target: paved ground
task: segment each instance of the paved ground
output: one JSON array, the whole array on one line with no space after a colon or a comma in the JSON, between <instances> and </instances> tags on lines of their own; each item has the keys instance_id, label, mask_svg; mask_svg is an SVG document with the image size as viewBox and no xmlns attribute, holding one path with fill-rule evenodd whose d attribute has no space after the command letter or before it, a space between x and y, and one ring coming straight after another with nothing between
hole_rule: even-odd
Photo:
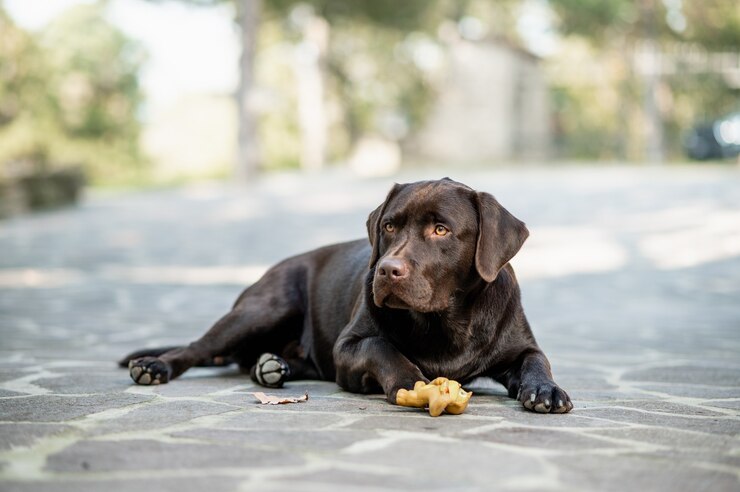
<instances>
[{"instance_id":1,"label":"paved ground","mask_svg":"<svg viewBox=\"0 0 740 492\"><path fill-rule=\"evenodd\" d=\"M450 173L475 187L490 191L530 226L532 237L516 260L526 310L539 340L553 362L556 378L571 394L576 407L570 415L538 415L525 412L498 387L480 382L466 414L433 419L421 412L387 405L381 398L346 394L330 383L293 382L281 393L312 396L308 403L277 407L259 406L248 393L255 388L234 370L194 370L173 384L137 388L112 361L132 348L186 342L201 334L268 265L285 256L329 242L363 236L365 215L382 200L391 180L362 181L346 176L274 176L246 190L218 186L89 199L79 208L0 222L0 490L131 491L145 486L150 490L343 490L347 489L550 490L740 490L740 170L711 168L649 169L572 169Z\"/></svg>"}]
</instances>

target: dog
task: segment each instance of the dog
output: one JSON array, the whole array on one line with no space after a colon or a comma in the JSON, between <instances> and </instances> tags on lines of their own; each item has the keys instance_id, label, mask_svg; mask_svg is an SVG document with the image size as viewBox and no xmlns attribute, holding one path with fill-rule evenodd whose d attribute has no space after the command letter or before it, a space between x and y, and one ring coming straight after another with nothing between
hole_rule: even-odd
<instances>
[{"instance_id":1,"label":"dog","mask_svg":"<svg viewBox=\"0 0 740 492\"><path fill-rule=\"evenodd\" d=\"M426 381L441 375L465 384L478 377L493 378L527 409L541 413L566 413L574 407L567 393L554 382L549 361L537 344L524 313L516 277L509 262L520 249L529 234L525 224L505 209L493 196L446 178L439 180L394 185L381 205L371 212L366 222L369 240L360 240L327 246L281 261L239 296L232 309L203 336L186 347L140 350L125 357L119 364L129 367L131 377L137 384L164 384L195 366L217 366L236 363L260 385L278 387L288 380L311 379L334 381L346 391L365 394L382 392L395 405L398 389L412 389L416 381Z\"/></svg>"}]
</instances>

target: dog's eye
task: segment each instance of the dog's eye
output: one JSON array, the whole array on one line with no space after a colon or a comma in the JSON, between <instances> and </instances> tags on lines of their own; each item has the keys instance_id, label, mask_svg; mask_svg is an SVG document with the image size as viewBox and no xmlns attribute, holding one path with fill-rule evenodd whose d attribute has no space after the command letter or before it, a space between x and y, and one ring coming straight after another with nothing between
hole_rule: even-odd
<instances>
[{"instance_id":1,"label":"dog's eye","mask_svg":"<svg viewBox=\"0 0 740 492\"><path fill-rule=\"evenodd\" d=\"M384 226L385 231L389 233L395 232L394 231L395 229L392 223L386 223Z\"/></svg>"},{"instance_id":2,"label":"dog's eye","mask_svg":"<svg viewBox=\"0 0 740 492\"><path fill-rule=\"evenodd\" d=\"M441 236L445 236L449 231L445 226L441 225L437 225L435 228L435 232L434 230L435 235Z\"/></svg>"}]
</instances>

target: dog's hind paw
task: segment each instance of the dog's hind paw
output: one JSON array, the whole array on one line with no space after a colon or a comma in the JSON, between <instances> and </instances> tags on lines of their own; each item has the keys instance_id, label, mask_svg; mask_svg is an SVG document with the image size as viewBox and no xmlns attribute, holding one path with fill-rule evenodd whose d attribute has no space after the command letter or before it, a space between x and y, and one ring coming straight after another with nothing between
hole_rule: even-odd
<instances>
[{"instance_id":1,"label":"dog's hind paw","mask_svg":"<svg viewBox=\"0 0 740 492\"><path fill-rule=\"evenodd\" d=\"M274 388L278 388L282 387L284 383L290 375L290 369L288 364L285 360L278 356L270 353L263 353L251 371L251 376L254 381L263 386Z\"/></svg>"},{"instance_id":2,"label":"dog's hind paw","mask_svg":"<svg viewBox=\"0 0 740 492\"><path fill-rule=\"evenodd\" d=\"M141 385L154 385L167 383L169 379L170 369L165 362L155 357L145 357L137 359L131 360L129 364L130 375L133 381Z\"/></svg>"}]
</instances>

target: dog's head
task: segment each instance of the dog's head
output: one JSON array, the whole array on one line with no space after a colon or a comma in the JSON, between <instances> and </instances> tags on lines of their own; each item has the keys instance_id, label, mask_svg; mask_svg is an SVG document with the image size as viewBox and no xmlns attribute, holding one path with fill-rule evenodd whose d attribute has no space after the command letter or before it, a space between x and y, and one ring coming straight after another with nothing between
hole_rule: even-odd
<instances>
[{"instance_id":1,"label":"dog's head","mask_svg":"<svg viewBox=\"0 0 740 492\"><path fill-rule=\"evenodd\" d=\"M383 203L370 214L367 223L369 237L372 247L370 266L374 271L372 287L374 303L378 306L425 312L438 312L447 309L453 295L478 281L493 282L501 268L518 252L529 233L525 225L506 210L489 193L477 192L462 184L446 179L394 185Z\"/></svg>"}]
</instances>

